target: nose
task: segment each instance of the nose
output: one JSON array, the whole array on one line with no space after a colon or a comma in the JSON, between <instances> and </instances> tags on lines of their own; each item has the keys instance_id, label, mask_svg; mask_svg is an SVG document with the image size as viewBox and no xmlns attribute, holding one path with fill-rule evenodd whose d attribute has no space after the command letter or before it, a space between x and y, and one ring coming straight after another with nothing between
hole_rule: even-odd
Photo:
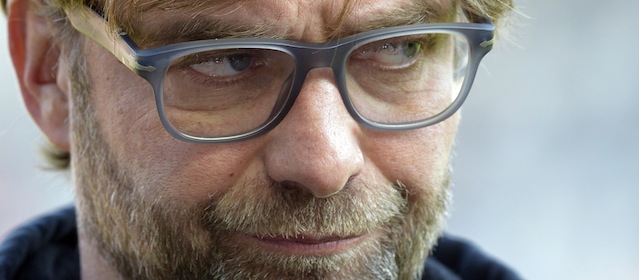
<instances>
[{"instance_id":1,"label":"nose","mask_svg":"<svg viewBox=\"0 0 639 280\"><path fill-rule=\"evenodd\" d=\"M309 72L295 103L283 121L269 133L271 139L266 148L264 161L267 174L277 182L291 184L303 188L312 193L315 197L324 198L337 193L345 187L350 179L360 172L364 161L363 155L358 143L358 136L359 126L350 116L344 106L334 81L332 71L328 68L316 68Z\"/></svg>"}]
</instances>

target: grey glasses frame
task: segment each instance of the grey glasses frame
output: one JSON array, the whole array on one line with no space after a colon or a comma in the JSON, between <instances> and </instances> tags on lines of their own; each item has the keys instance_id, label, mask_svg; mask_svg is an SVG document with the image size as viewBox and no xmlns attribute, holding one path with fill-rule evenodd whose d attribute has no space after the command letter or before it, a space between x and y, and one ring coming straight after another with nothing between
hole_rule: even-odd
<instances>
[{"instance_id":1,"label":"grey glasses frame","mask_svg":"<svg viewBox=\"0 0 639 280\"><path fill-rule=\"evenodd\" d=\"M125 33L112 30L103 17L87 6L78 6L64 10L75 29L113 54L116 58L133 72L147 81L153 88L156 105L161 122L168 133L180 140L195 143L223 143L243 140L260 136L275 127L285 117L297 98L308 72L314 68L327 67L332 69L343 103L352 117L359 123L374 129L390 131L414 129L429 126L445 120L456 112L467 98L481 60L492 48L495 26L488 20L484 23L431 23L393 27L364 32L324 43L311 43L259 38L233 39L214 39L179 43L148 49L140 49L134 41ZM184 134L174 127L166 116L163 97L163 76L174 59L188 54L226 48L257 48L278 51L289 54L295 61L294 77L287 97L272 117L259 127L251 131L237 135L218 137L201 137ZM466 77L457 98L442 112L426 120L396 124L387 124L370 121L359 114L352 104L348 94L345 80L347 60L352 51L371 42L388 38L417 34L426 31L434 31L463 35L469 42L470 51Z\"/></svg>"}]
</instances>

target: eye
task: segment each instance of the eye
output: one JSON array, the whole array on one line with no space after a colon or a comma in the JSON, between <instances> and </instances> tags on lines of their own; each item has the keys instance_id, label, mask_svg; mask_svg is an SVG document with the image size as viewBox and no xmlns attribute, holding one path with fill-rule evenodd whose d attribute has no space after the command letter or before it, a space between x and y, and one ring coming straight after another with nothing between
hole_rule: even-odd
<instances>
[{"instance_id":1,"label":"eye","mask_svg":"<svg viewBox=\"0 0 639 280\"><path fill-rule=\"evenodd\" d=\"M359 49L354 53L352 58L360 60L369 60L385 67L392 68L402 68L411 65L421 53L422 47L421 43L413 41L403 41L399 42L389 41L381 41L383 42L374 43L367 45Z\"/></svg>"},{"instance_id":2,"label":"eye","mask_svg":"<svg viewBox=\"0 0 639 280\"><path fill-rule=\"evenodd\" d=\"M222 78L232 76L260 65L259 60L254 56L250 54L232 54L234 55L213 56L197 59L198 62L190 64L190 68L204 75L211 77L217 77Z\"/></svg>"}]
</instances>

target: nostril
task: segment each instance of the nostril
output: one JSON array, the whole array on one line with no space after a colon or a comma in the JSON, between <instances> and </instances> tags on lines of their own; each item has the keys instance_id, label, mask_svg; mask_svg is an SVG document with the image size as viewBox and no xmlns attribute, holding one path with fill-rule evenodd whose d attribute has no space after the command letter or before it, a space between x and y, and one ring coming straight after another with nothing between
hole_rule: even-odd
<instances>
[{"instance_id":1,"label":"nostril","mask_svg":"<svg viewBox=\"0 0 639 280\"><path fill-rule=\"evenodd\" d=\"M291 181L285 181L280 183L279 182L279 187L284 191L288 193L292 193L303 192L310 193L310 192L306 190L306 188L299 183Z\"/></svg>"},{"instance_id":2,"label":"nostril","mask_svg":"<svg viewBox=\"0 0 639 280\"><path fill-rule=\"evenodd\" d=\"M309 199L315 196L313 194L308 188L301 184L296 182L290 181L283 181L285 182L276 183L274 187L279 188L279 191L284 199L288 201L301 201Z\"/></svg>"}]
</instances>

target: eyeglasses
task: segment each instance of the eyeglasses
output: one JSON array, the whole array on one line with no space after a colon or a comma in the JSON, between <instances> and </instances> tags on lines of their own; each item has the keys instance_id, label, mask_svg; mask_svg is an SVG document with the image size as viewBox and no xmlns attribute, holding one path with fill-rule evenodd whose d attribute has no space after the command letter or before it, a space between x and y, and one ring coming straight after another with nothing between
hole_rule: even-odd
<instances>
[{"instance_id":1,"label":"eyeglasses","mask_svg":"<svg viewBox=\"0 0 639 280\"><path fill-rule=\"evenodd\" d=\"M104 18L88 7L84 6L65 10L74 28L107 50L132 71L147 81L151 85L161 121L168 133L181 140L199 143L219 143L243 140L259 136L273 128L284 118L293 105L310 70L320 67L331 68L344 105L352 117L359 123L371 128L389 131L421 128L441 122L455 113L466 99L481 59L492 49L494 33L493 23L439 23L411 25L387 28L361 33L324 43L311 43L258 38L205 40L179 43L143 50L125 33L112 34Z\"/></svg>"}]
</instances>

